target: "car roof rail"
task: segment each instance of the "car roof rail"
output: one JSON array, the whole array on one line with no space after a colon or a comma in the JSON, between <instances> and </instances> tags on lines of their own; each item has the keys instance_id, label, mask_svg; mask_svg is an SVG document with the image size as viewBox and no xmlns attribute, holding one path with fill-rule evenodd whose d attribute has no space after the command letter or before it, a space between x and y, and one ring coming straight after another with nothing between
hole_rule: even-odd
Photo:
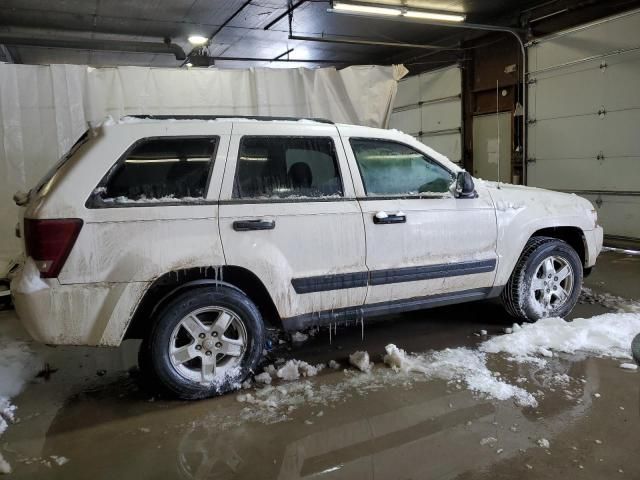
<instances>
[{"instance_id":1,"label":"car roof rail","mask_svg":"<svg viewBox=\"0 0 640 480\"><path fill-rule=\"evenodd\" d=\"M229 119L242 119L266 121L294 121L305 120L334 125L333 121L324 118L306 117L278 116L243 115L187 115L189 114L171 115L129 114L124 116L127 117L154 120L206 120Z\"/></svg>"}]
</instances>

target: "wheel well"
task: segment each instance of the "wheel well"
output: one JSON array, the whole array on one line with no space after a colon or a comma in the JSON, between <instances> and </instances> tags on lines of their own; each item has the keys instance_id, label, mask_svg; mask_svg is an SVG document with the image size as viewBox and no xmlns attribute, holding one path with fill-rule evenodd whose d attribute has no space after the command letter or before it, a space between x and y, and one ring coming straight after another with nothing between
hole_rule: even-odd
<instances>
[{"instance_id":1,"label":"wheel well","mask_svg":"<svg viewBox=\"0 0 640 480\"><path fill-rule=\"evenodd\" d=\"M125 334L125 339L134 338L143 338L148 331L155 316L159 309L177 295L186 289L195 288L206 288L218 284L226 284L231 285L239 289L244 293L256 304L267 326L281 326L279 314L265 286L257 276L245 268L234 266L223 266L219 267L208 266L204 267L197 267L168 272L157 278L145 293L134 314Z\"/></svg>"},{"instance_id":2,"label":"wheel well","mask_svg":"<svg viewBox=\"0 0 640 480\"><path fill-rule=\"evenodd\" d=\"M570 245L578 254L584 267L586 260L585 238L581 229L577 227L551 227L549 228L545 228L537 231L531 236L545 236L559 239L564 241Z\"/></svg>"}]
</instances>

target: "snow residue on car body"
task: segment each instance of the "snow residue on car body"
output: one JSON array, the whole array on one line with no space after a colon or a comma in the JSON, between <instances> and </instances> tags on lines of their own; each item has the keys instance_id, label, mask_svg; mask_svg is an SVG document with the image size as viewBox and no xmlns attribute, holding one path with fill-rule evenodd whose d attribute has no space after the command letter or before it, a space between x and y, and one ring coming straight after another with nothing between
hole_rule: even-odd
<instances>
[{"instance_id":1,"label":"snow residue on car body","mask_svg":"<svg viewBox=\"0 0 640 480\"><path fill-rule=\"evenodd\" d=\"M525 324L510 334L492 338L479 346L480 351L488 353L505 353L511 356L511 359L520 362L546 363L538 355L548 357L553 355L552 351L572 354L578 352L585 352L596 356L626 359L631 359L630 346L634 336L640 333L640 314L628 313L610 313L587 318L580 318L569 322L557 317L541 319L532 324Z\"/></svg>"},{"instance_id":2,"label":"snow residue on car body","mask_svg":"<svg viewBox=\"0 0 640 480\"><path fill-rule=\"evenodd\" d=\"M28 256L22 269L15 277L11 284L11 288L14 292L27 294L50 288L49 287L46 282L43 281L40 276L40 272L37 267L34 260Z\"/></svg>"},{"instance_id":3,"label":"snow residue on car body","mask_svg":"<svg viewBox=\"0 0 640 480\"><path fill-rule=\"evenodd\" d=\"M483 353L466 348L447 349L424 354L409 354L392 344L385 347L387 353L384 358L384 362L396 371L405 373L414 372L423 374L430 379L441 379L447 381L464 382L470 390L486 395L491 398L501 400L514 399L520 406L537 406L537 402L534 396L522 388L508 383L500 379L490 371L486 364L486 357Z\"/></svg>"}]
</instances>

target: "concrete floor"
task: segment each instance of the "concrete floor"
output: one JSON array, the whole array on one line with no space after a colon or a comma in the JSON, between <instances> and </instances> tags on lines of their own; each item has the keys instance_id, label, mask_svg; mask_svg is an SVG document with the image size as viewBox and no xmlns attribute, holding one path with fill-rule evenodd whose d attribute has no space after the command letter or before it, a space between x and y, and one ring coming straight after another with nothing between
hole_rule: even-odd
<instances>
[{"instance_id":1,"label":"concrete floor","mask_svg":"<svg viewBox=\"0 0 640 480\"><path fill-rule=\"evenodd\" d=\"M119 349L57 348L37 347L46 362L57 371L33 381L15 401L20 419L0 438L0 451L15 469L12 478L154 479L159 478L209 479L441 479L640 478L638 447L640 443L640 374L620 369L618 361L580 356L556 356L543 371L496 357L491 360L491 369L512 380L525 376L527 390L544 392L538 408L520 408L511 401L488 400L442 381L415 381L347 391L337 399L327 399L327 405L307 405L291 411L289 421L267 424L257 421L240 421L247 405L236 400L236 394L192 403L154 399L145 389L134 368L137 343L129 341ZM360 326L339 328L330 345L326 330L300 346L284 347L281 354L313 363L335 359L345 364L347 355L356 350L369 350L373 361L380 363L385 344L392 342L411 352L474 345L482 340L475 333L484 328L491 334L500 334L510 321L496 302L483 302L408 314L365 325L363 341ZM605 251L585 284L595 290L640 300L640 257ZM342 370L325 370L311 381L315 387L338 385L346 376ZM549 373L568 373L574 380L571 397L548 381ZM594 316L607 311L602 305L578 304L572 317ZM62 466L45 464L50 455L66 456L70 461ZM13 312L0 312L0 324L12 325ZM541 448L536 442L543 437L549 440L551 448ZM490 437L497 439L481 446L481 440Z\"/></svg>"}]
</instances>

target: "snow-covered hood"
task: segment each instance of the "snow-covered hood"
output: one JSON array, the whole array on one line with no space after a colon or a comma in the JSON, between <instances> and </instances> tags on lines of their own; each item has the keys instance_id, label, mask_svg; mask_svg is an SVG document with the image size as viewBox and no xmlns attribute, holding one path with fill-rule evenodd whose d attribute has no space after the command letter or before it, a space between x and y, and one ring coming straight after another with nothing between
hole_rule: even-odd
<instances>
[{"instance_id":1,"label":"snow-covered hood","mask_svg":"<svg viewBox=\"0 0 640 480\"><path fill-rule=\"evenodd\" d=\"M595 214L595 210L591 202L577 195L538 188L479 180L475 180L477 186L486 188L498 211L515 210L532 208L541 214L553 216L559 215L564 217L568 215L586 216L591 219Z\"/></svg>"}]
</instances>

